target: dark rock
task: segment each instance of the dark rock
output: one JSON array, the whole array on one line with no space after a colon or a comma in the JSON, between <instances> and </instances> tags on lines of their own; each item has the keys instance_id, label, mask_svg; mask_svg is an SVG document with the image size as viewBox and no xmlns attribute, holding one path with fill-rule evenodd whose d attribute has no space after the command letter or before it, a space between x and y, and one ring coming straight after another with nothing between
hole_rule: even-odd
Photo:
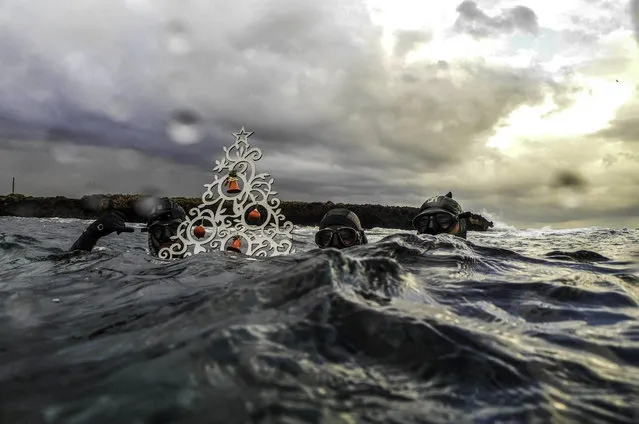
<instances>
[{"instance_id":1,"label":"dark rock","mask_svg":"<svg viewBox=\"0 0 639 424\"><path fill-rule=\"evenodd\" d=\"M95 219L107 209L114 209L123 212L128 222L144 222L143 218L136 212L136 201L145 196L137 195L88 195L80 199L72 199L64 197L29 197L17 194L5 196L0 196L0 216L43 217L57 217L87 219ZM287 219L295 225L308 226L317 226L324 214L335 207L344 207L350 209L358 215L364 228L369 229L374 227L412 230L411 221L418 209L413 207L375 205L367 204L363 205L337 204L330 202L305 202L289 201L280 203L281 211ZM181 205L188 214L191 209L197 207L202 201L200 197L194 198L176 197L172 199Z\"/></svg>"},{"instance_id":2,"label":"dark rock","mask_svg":"<svg viewBox=\"0 0 639 424\"><path fill-rule=\"evenodd\" d=\"M574 252L554 251L548 252L545 256L555 259L570 260L574 260L580 262L600 262L609 261L610 259L602 255L595 252L584 250L579 250Z\"/></svg>"}]
</instances>

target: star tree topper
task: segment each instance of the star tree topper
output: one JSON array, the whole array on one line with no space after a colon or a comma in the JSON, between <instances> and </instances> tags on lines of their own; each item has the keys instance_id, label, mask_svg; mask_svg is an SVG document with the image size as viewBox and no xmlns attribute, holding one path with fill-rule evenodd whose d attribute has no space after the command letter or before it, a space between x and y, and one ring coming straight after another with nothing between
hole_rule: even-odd
<instances>
[{"instance_id":1,"label":"star tree topper","mask_svg":"<svg viewBox=\"0 0 639 424\"><path fill-rule=\"evenodd\" d=\"M189 256L211 250L228 250L259 257L272 256L293 253L291 235L293 224L285 220L285 216L281 213L280 202L272 188L273 180L268 173L257 173L254 163L263 157L260 148L251 147L247 140L254 132L248 132L242 127L239 133L233 133L236 142L229 147L224 147L225 156L223 160L217 160L214 169L214 180L209 184L203 185L206 189L202 196L202 203L189 211L187 220L181 223L172 245L159 250L159 257L165 259Z\"/></svg>"}]
</instances>

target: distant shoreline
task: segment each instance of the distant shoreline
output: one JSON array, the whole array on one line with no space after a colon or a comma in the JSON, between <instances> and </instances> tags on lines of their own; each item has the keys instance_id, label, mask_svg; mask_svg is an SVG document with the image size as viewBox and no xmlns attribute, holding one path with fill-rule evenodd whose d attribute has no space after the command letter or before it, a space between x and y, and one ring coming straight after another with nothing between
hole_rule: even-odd
<instances>
[{"instance_id":1,"label":"distant shoreline","mask_svg":"<svg viewBox=\"0 0 639 424\"><path fill-rule=\"evenodd\" d=\"M143 218L136 213L133 206L135 201L146 196L121 194L90 195L84 196L80 199L60 196L52 197L35 197L18 194L11 194L0 197L0 216L11 216L22 217L96 219L105 209L104 205L100 206L103 199L108 199L109 208L123 212L128 222L144 222ZM314 202L282 201L280 207L286 219L295 225L306 226L316 226L327 211L336 207L344 207L350 209L358 215L364 228L368 229L377 227L406 230L413 230L409 222L419 208L399 206L345 204L328 202ZM169 197L184 208L187 212L202 203L201 197Z\"/></svg>"}]
</instances>

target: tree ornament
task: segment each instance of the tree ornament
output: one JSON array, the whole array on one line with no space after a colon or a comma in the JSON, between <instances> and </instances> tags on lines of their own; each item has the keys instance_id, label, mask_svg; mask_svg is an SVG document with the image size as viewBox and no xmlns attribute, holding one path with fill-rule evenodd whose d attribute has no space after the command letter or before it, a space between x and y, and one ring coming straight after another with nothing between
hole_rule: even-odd
<instances>
[{"instance_id":1,"label":"tree ornament","mask_svg":"<svg viewBox=\"0 0 639 424\"><path fill-rule=\"evenodd\" d=\"M202 225L199 225L195 227L193 232L196 238L200 239L206 236L206 231L205 229Z\"/></svg>"},{"instance_id":2,"label":"tree ornament","mask_svg":"<svg viewBox=\"0 0 639 424\"><path fill-rule=\"evenodd\" d=\"M237 173L235 170L231 170L228 175L227 179L225 180L225 184L227 187L227 193L234 194L242 192L238 184L239 178L237 177Z\"/></svg>"},{"instance_id":3,"label":"tree ornament","mask_svg":"<svg viewBox=\"0 0 639 424\"><path fill-rule=\"evenodd\" d=\"M252 224L255 224L260 221L261 215L257 208L256 207L249 213L248 217Z\"/></svg>"},{"instance_id":4,"label":"tree ornament","mask_svg":"<svg viewBox=\"0 0 639 424\"><path fill-rule=\"evenodd\" d=\"M231 251L233 251L237 253L242 253L241 250L241 236L237 235L233 237L232 242L230 246L228 246L226 250Z\"/></svg>"},{"instance_id":5,"label":"tree ornament","mask_svg":"<svg viewBox=\"0 0 639 424\"><path fill-rule=\"evenodd\" d=\"M181 223L173 244L160 250L158 256L163 259L171 259L189 256L212 250L230 250L252 256L260 257L273 256L293 253L291 235L293 224L281 213L280 202L272 188L274 180L268 173L257 173L255 162L262 158L261 150L248 144L248 137L254 133L248 132L242 127L240 133L233 133L236 140L230 147L224 147L225 156L223 160L217 160L213 169L214 177L212 183L203 185L206 189L202 196L202 203L189 211L187 220Z\"/></svg>"}]
</instances>

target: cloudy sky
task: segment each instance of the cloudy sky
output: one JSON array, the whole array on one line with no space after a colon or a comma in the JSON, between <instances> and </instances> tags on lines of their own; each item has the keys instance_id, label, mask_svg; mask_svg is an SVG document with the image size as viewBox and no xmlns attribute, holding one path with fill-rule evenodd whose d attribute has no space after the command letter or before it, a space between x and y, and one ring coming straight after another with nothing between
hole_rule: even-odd
<instances>
[{"instance_id":1,"label":"cloudy sky","mask_svg":"<svg viewBox=\"0 0 639 424\"><path fill-rule=\"evenodd\" d=\"M249 140L265 152L259 167L273 176L280 199L420 206L424 198L451 190L465 209L486 213L501 222L520 227L639 226L639 114L637 41L633 16L639 8L624 0L483 0L458 2L437 0L149 0L0 0L0 185L0 193L11 191L11 176L16 176L17 192L39 196L60 195L78 197L88 193L160 193L166 195L199 196L212 178L211 168L242 125L255 134ZM175 116L190 116L188 125Z\"/></svg>"}]
</instances>

